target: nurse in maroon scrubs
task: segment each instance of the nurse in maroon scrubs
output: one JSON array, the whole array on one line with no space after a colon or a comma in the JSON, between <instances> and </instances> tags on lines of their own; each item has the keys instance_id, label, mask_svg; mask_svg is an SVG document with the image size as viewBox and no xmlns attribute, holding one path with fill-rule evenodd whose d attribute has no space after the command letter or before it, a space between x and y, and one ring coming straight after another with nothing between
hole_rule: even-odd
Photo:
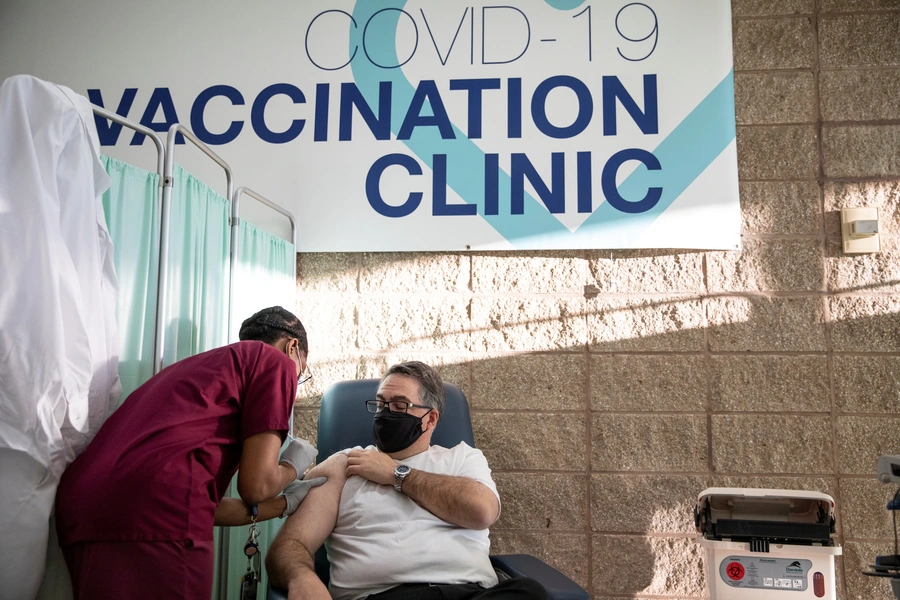
<instances>
[{"instance_id":1,"label":"nurse in maroon scrubs","mask_svg":"<svg viewBox=\"0 0 900 600\"><path fill-rule=\"evenodd\" d=\"M213 526L249 523L249 506L259 504L260 520L285 514L285 507L299 503L295 496L292 502L279 495L285 487L301 477L313 457L298 439L278 456L291 422L296 391L307 370L308 343L304 327L294 314L278 306L262 310L243 322L239 334L240 342L192 356L164 369L131 394L123 405L106 421L88 447L63 474L57 494L56 515L59 538L73 583L75 597L87 600L117 599L209 599L212 591L214 553ZM223 499L224 492L239 466L237 489L241 499Z\"/></svg>"}]
</instances>

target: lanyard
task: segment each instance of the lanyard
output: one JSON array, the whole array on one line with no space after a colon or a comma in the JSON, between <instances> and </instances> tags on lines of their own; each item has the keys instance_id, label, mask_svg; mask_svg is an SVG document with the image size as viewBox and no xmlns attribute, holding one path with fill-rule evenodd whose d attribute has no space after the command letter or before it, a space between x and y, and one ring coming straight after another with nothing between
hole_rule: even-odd
<instances>
[{"instance_id":1,"label":"lanyard","mask_svg":"<svg viewBox=\"0 0 900 600\"><path fill-rule=\"evenodd\" d=\"M248 539L244 547L244 552L248 560L247 570L241 579L240 588L240 600L257 600L257 590L261 572L261 554L258 543L259 527L256 521L258 516L257 505L255 504L251 506L251 522Z\"/></svg>"}]
</instances>

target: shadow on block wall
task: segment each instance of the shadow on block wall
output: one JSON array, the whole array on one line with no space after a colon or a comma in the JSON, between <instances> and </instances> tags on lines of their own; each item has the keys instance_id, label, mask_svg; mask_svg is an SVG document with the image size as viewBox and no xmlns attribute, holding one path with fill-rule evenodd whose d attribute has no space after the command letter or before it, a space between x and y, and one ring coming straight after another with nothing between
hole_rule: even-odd
<instances>
[{"instance_id":1,"label":"shadow on block wall","mask_svg":"<svg viewBox=\"0 0 900 600\"><path fill-rule=\"evenodd\" d=\"M492 529L494 553L527 552L539 556L586 587L596 599L641 597L700 598L706 594L703 555L696 542L691 512L699 491L711 486L811 489L834 495L838 503L839 537L848 557L839 563L841 598L888 599L891 593L856 573L891 536L880 487L872 489L875 461L880 454L899 451L900 411L900 298L879 292L900 284L895 278L825 293L821 279L811 279L818 289L774 293L754 290L754 269L784 274L792 269L780 252L760 252L719 260L720 272L745 286L738 291L708 291L710 253L650 252L612 253L652 264L659 293L642 292L621 266L591 265L591 252L330 256L327 266L306 264L317 256L300 255L301 295L298 312L323 349L310 348L317 378L298 403L296 431L314 439L316 407L322 392L334 380L380 376L386 365L417 358L436 365L444 378L465 390L471 404L476 441L489 460L504 502L502 516ZM505 274L477 275L477 262L489 256L516 265ZM616 279L620 289L596 278L603 272ZM663 274L666 260L678 264ZM594 286L599 292L585 295L585 286ZM464 309L445 312L454 303Z\"/></svg>"}]
</instances>

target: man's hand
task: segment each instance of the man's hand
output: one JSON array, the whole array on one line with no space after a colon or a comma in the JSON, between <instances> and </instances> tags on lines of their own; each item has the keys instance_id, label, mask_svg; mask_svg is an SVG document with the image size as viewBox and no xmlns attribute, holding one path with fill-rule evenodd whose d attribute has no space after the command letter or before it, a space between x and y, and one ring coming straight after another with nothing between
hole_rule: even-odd
<instances>
[{"instance_id":1,"label":"man's hand","mask_svg":"<svg viewBox=\"0 0 900 600\"><path fill-rule=\"evenodd\" d=\"M396 465L395 461L386 454L371 448L371 450L351 450L348 455L346 473L347 477L357 475L375 483L383 485L394 485L394 472Z\"/></svg>"}]
</instances>

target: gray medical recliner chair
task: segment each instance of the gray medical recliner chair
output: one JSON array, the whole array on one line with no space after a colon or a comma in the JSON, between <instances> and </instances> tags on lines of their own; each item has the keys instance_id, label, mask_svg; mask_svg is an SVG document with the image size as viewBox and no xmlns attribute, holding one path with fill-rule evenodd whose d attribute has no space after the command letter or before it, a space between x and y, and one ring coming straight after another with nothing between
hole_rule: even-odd
<instances>
[{"instance_id":1,"label":"gray medical recliner chair","mask_svg":"<svg viewBox=\"0 0 900 600\"><path fill-rule=\"evenodd\" d=\"M341 450L356 446L367 446L373 443L372 426L373 415L366 410L365 401L376 398L379 379L368 379L339 382L331 386L325 393L322 399L319 413L317 446L319 462ZM521 554L490 556L493 567L501 578L529 577L538 581L545 587L553 600L589 600L589 595L583 588L566 576L533 556ZM470 415L466 398L458 387L445 383L446 397L445 410L432 436L432 443L449 448L462 441L475 448ZM330 568L324 546L314 555L316 574L327 586ZM287 600L286 592L269 587L266 600Z\"/></svg>"}]
</instances>

